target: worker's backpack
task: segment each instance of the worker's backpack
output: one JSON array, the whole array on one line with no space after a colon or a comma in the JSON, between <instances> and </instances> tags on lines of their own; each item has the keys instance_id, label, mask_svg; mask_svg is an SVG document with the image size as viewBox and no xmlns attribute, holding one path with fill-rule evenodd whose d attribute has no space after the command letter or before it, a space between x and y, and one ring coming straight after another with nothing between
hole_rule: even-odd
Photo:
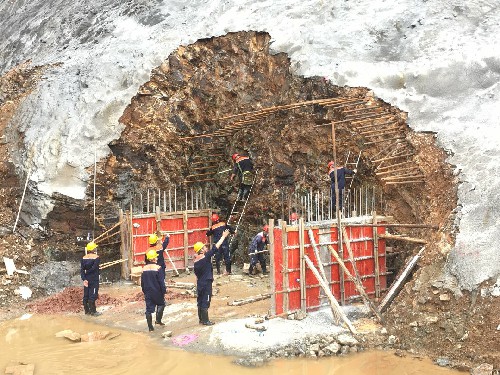
<instances>
[{"instance_id":1,"label":"worker's backpack","mask_svg":"<svg viewBox=\"0 0 500 375\"><path fill-rule=\"evenodd\" d=\"M244 171L243 170L242 175L241 183L245 185L253 185L254 175L252 171Z\"/></svg>"}]
</instances>

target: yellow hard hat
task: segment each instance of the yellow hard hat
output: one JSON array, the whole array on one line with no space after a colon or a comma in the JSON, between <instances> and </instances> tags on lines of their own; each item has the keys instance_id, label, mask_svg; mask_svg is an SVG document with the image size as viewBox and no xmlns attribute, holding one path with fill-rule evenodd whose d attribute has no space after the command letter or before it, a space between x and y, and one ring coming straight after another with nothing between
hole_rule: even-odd
<instances>
[{"instance_id":1,"label":"yellow hard hat","mask_svg":"<svg viewBox=\"0 0 500 375\"><path fill-rule=\"evenodd\" d=\"M148 260L152 260L157 258L158 256L157 252L155 251L157 250L150 250L146 253L146 257Z\"/></svg>"},{"instance_id":2,"label":"yellow hard hat","mask_svg":"<svg viewBox=\"0 0 500 375\"><path fill-rule=\"evenodd\" d=\"M91 251L95 250L98 246L95 242L91 241L93 242L89 242L86 246L86 250L88 251Z\"/></svg>"},{"instance_id":3,"label":"yellow hard hat","mask_svg":"<svg viewBox=\"0 0 500 375\"><path fill-rule=\"evenodd\" d=\"M156 234L151 234L149 237L149 244L152 245L156 244L159 238L158 237Z\"/></svg>"},{"instance_id":4,"label":"yellow hard hat","mask_svg":"<svg viewBox=\"0 0 500 375\"><path fill-rule=\"evenodd\" d=\"M198 253L199 253L199 252L205 245L204 243L200 242L196 242L193 247L195 252Z\"/></svg>"}]
</instances>

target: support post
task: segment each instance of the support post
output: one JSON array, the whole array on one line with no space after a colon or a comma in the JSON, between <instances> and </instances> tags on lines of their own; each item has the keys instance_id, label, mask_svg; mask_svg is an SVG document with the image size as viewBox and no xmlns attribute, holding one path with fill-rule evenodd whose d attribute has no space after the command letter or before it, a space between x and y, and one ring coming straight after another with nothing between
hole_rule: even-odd
<instances>
[{"instance_id":1,"label":"support post","mask_svg":"<svg viewBox=\"0 0 500 375\"><path fill-rule=\"evenodd\" d=\"M332 307L344 322L353 334L358 334L355 328L347 317L342 310L340 306L335 298L315 267L311 260L305 254L304 259L310 269L313 273L317 279L321 287L322 287L329 299Z\"/></svg>"},{"instance_id":2,"label":"support post","mask_svg":"<svg viewBox=\"0 0 500 375\"><path fill-rule=\"evenodd\" d=\"M372 229L373 237L374 254L375 274L375 294L376 298L380 298L381 287L380 286L380 278L379 259L378 236L378 229L375 225L377 224L377 215L376 211L372 211L372 218L373 216L372 223L374 225Z\"/></svg>"},{"instance_id":3,"label":"support post","mask_svg":"<svg viewBox=\"0 0 500 375\"><path fill-rule=\"evenodd\" d=\"M275 249L274 244L274 220L269 218L269 243L270 241L269 248L270 270L270 281L272 290L272 294L273 298L271 300L271 311L276 312L275 294L276 290L275 285L276 285L275 280L275 274L274 251Z\"/></svg>"},{"instance_id":4,"label":"support post","mask_svg":"<svg viewBox=\"0 0 500 375\"><path fill-rule=\"evenodd\" d=\"M298 228L299 232L299 241L300 263L300 284L301 306L301 310L304 314L306 311L306 283L305 285L306 280L305 259L304 235L304 222L303 218L299 218L299 224Z\"/></svg>"},{"instance_id":5,"label":"support post","mask_svg":"<svg viewBox=\"0 0 500 375\"><path fill-rule=\"evenodd\" d=\"M183 220L184 240L184 259L185 269L187 270L189 269L188 256L188 250L189 246L188 241L188 220L187 207L186 209L183 213Z\"/></svg>"},{"instance_id":6,"label":"support post","mask_svg":"<svg viewBox=\"0 0 500 375\"><path fill-rule=\"evenodd\" d=\"M334 167L334 178L335 192L336 210L337 228L339 248L338 249L341 256L343 259L343 245L341 225L341 221L339 205L339 197L338 180L337 171L336 148L336 143L335 124L332 120L331 126L332 132L332 143ZM344 280L344 273L342 269L339 269L340 283L341 301L341 305L345 305L345 296L344 289L345 291Z\"/></svg>"},{"instance_id":7,"label":"support post","mask_svg":"<svg viewBox=\"0 0 500 375\"><path fill-rule=\"evenodd\" d=\"M309 229L308 232L309 237L311 245L312 245L315 256L317 260L318 266L321 276L328 287L330 289L328 278L326 276L323 265L320 255L318 247L316 243L312 229ZM337 323L338 322L340 321L340 317L337 313L333 306L331 306L333 316L337 319Z\"/></svg>"},{"instance_id":8,"label":"support post","mask_svg":"<svg viewBox=\"0 0 500 375\"><path fill-rule=\"evenodd\" d=\"M129 229L128 222L124 218L124 214L122 209L119 210L120 232L120 254L122 259L128 259L129 249L127 238L128 231L128 227ZM121 264L121 277L126 280L128 280L130 276L129 262L127 260Z\"/></svg>"},{"instance_id":9,"label":"support post","mask_svg":"<svg viewBox=\"0 0 500 375\"><path fill-rule=\"evenodd\" d=\"M288 247L287 234L287 222L283 220L281 224L282 236L283 260L284 269L283 272L283 288L287 292L283 294L283 311L288 313L289 309L289 279L288 256L288 252L287 245Z\"/></svg>"},{"instance_id":10,"label":"support post","mask_svg":"<svg viewBox=\"0 0 500 375\"><path fill-rule=\"evenodd\" d=\"M382 322L382 318L378 310L373 304L366 293L362 284L359 278L355 278L349 271L342 260L334 249L329 244L328 247L330 251L339 264L339 265L344 271L347 276L354 284L356 288L359 292L364 301L365 305L372 311L380 322Z\"/></svg>"}]
</instances>

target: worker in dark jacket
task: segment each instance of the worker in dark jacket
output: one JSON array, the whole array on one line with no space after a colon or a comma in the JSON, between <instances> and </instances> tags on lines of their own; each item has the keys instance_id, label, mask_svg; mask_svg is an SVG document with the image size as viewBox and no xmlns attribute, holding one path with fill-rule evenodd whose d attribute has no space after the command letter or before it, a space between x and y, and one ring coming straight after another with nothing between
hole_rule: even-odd
<instances>
[{"instance_id":1,"label":"worker in dark jacket","mask_svg":"<svg viewBox=\"0 0 500 375\"><path fill-rule=\"evenodd\" d=\"M145 313L148 326L150 332L155 330L152 323L152 314L156 311L156 315L155 324L163 326L166 324L161 322L166 304L165 299L166 289L164 279L161 278L161 267L156 264L158 257L157 250L151 249L146 254L146 264L143 268L143 271L141 275L141 287L144 294L146 306L146 313Z\"/></svg>"},{"instance_id":2,"label":"worker in dark jacket","mask_svg":"<svg viewBox=\"0 0 500 375\"><path fill-rule=\"evenodd\" d=\"M231 234L235 234L234 229L225 222L221 221L218 214L215 213L211 215L212 223L210 229L206 232L206 236L209 237L213 235L213 242L217 243L223 234L224 230L228 229ZM225 269L224 276L231 274L231 258L228 237L223 242L220 248L215 255L215 260L217 273L219 276L221 272L220 267L221 258L224 258L225 265Z\"/></svg>"},{"instance_id":3,"label":"worker in dark jacket","mask_svg":"<svg viewBox=\"0 0 500 375\"><path fill-rule=\"evenodd\" d=\"M336 205L335 182L335 169L337 174L337 180L339 195L339 210L342 211L343 203L343 195L345 187L345 181L346 183L345 176L348 175L352 175L356 173L356 169L352 170L342 166L335 167L334 161L330 161L328 164L328 173L331 180L331 192L332 212L336 212Z\"/></svg>"},{"instance_id":4,"label":"worker in dark jacket","mask_svg":"<svg viewBox=\"0 0 500 375\"><path fill-rule=\"evenodd\" d=\"M212 263L211 259L219 249L224 241L230 233L229 229L225 229L217 243L213 245L212 249L208 250L208 248L203 242L198 242L194 244L194 250L197 254L194 259L194 270L197 280L197 295L198 315L200 324L207 325L213 325L214 323L209 320L208 311L210 305L212 294L213 272Z\"/></svg>"},{"instance_id":5,"label":"worker in dark jacket","mask_svg":"<svg viewBox=\"0 0 500 375\"><path fill-rule=\"evenodd\" d=\"M99 257L96 253L97 244L93 241L86 244L86 250L87 254L81 259L81 279L83 280L84 290L83 303L85 315L98 316L102 314L97 312L95 302L98 298L99 282L99 265L100 261Z\"/></svg>"},{"instance_id":6,"label":"worker in dark jacket","mask_svg":"<svg viewBox=\"0 0 500 375\"><path fill-rule=\"evenodd\" d=\"M157 264L161 267L160 272L160 276L161 280L165 281L166 270L166 266L165 262L164 255L165 250L169 243L169 239L170 235L166 234L165 238L162 244L159 244L160 238L155 233L150 235L148 239L149 245L149 250L154 249L158 254Z\"/></svg>"},{"instance_id":7,"label":"worker in dark jacket","mask_svg":"<svg viewBox=\"0 0 500 375\"><path fill-rule=\"evenodd\" d=\"M268 225L265 225L262 229L253 239L249 247L250 262L249 275L253 275L255 267L258 261L261 266L263 274L267 274L266 261L264 256L264 252L265 246L269 244L268 237Z\"/></svg>"},{"instance_id":8,"label":"worker in dark jacket","mask_svg":"<svg viewBox=\"0 0 500 375\"><path fill-rule=\"evenodd\" d=\"M247 200L254 180L254 172L253 174L254 166L252 160L247 156L243 156L236 153L232 155L232 157L234 163L233 172L230 178L231 182L237 175L240 180L240 185L238 193L237 200Z\"/></svg>"}]
</instances>

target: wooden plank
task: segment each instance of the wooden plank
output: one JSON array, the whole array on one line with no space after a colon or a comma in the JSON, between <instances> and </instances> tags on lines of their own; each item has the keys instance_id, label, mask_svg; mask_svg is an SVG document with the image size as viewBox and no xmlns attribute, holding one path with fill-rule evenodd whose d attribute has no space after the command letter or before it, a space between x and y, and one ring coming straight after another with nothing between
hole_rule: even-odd
<instances>
[{"instance_id":1,"label":"wooden plank","mask_svg":"<svg viewBox=\"0 0 500 375\"><path fill-rule=\"evenodd\" d=\"M321 259L319 252L319 250L315 241L313 232L310 228L308 231L309 238L314 251L315 256L317 260L318 267L325 284L329 285L328 280L325 273L322 260ZM341 321L341 317L336 310L332 304L331 307L333 317L336 319L337 324Z\"/></svg>"},{"instance_id":2,"label":"wooden plank","mask_svg":"<svg viewBox=\"0 0 500 375\"><path fill-rule=\"evenodd\" d=\"M188 260L188 250L189 246L188 241L188 225L187 227L188 222L188 218L187 211L184 211L183 218L184 239L184 266L187 271L189 265Z\"/></svg>"},{"instance_id":3,"label":"wooden plank","mask_svg":"<svg viewBox=\"0 0 500 375\"><path fill-rule=\"evenodd\" d=\"M301 298L301 311L306 313L306 276L305 263L304 232L304 221L302 217L299 220L299 236L300 270L300 280L301 294L300 292Z\"/></svg>"},{"instance_id":4,"label":"wooden plank","mask_svg":"<svg viewBox=\"0 0 500 375\"><path fill-rule=\"evenodd\" d=\"M377 227L373 226L372 228L373 242L374 255L375 267L375 294L376 298L380 298L380 280L379 259L378 236L378 231ZM372 222L375 226L377 223L377 216L376 211L373 211L372 214L373 220L372 218Z\"/></svg>"},{"instance_id":5,"label":"wooden plank","mask_svg":"<svg viewBox=\"0 0 500 375\"><path fill-rule=\"evenodd\" d=\"M381 238L393 240L400 240L408 242L424 244L427 244L428 242L427 240L410 237L402 236L398 235L386 234L379 234L378 236Z\"/></svg>"},{"instance_id":6,"label":"wooden plank","mask_svg":"<svg viewBox=\"0 0 500 375\"><path fill-rule=\"evenodd\" d=\"M354 284L356 288L359 292L366 305L375 315L380 322L383 320L379 312L373 304L366 293L363 286L361 281L360 281L359 277L354 277L347 268L345 264L336 251L329 244L328 248L341 267L344 271L346 275Z\"/></svg>"},{"instance_id":7,"label":"wooden plank","mask_svg":"<svg viewBox=\"0 0 500 375\"><path fill-rule=\"evenodd\" d=\"M358 334L355 328L347 317L342 310L340 306L331 291L329 287L324 281L317 270L312 262L307 255L304 255L304 259L308 266L315 276L320 284L320 285L329 299L332 307L336 310L338 315L340 316L342 320L353 334Z\"/></svg>"},{"instance_id":8,"label":"wooden plank","mask_svg":"<svg viewBox=\"0 0 500 375\"><path fill-rule=\"evenodd\" d=\"M255 296L248 297L243 299L238 299L233 301L229 301L227 304L230 306L239 306L255 302L266 299L271 298L271 293L266 293L268 294L262 294Z\"/></svg>"},{"instance_id":9,"label":"wooden plank","mask_svg":"<svg viewBox=\"0 0 500 375\"><path fill-rule=\"evenodd\" d=\"M417 263L424 251L425 247L422 247L418 254L413 257L406 265L403 271L397 279L393 284L388 292L382 301L379 306L379 310L381 313L385 311L397 295L401 289L406 279L409 275Z\"/></svg>"},{"instance_id":10,"label":"wooden plank","mask_svg":"<svg viewBox=\"0 0 500 375\"><path fill-rule=\"evenodd\" d=\"M287 236L288 230L286 221L282 221L281 230L282 228L282 235L283 257L283 264L285 268L285 272L283 272L283 288L288 291L289 287L288 266L288 238ZM289 311L289 296L287 292L283 296L283 311Z\"/></svg>"},{"instance_id":11,"label":"wooden plank","mask_svg":"<svg viewBox=\"0 0 500 375\"><path fill-rule=\"evenodd\" d=\"M275 284L276 286L275 278L276 278L275 274L274 251L274 241L275 243L274 234L274 220L269 218L269 242L270 242L269 246L270 272L270 277L271 289L273 297L271 300L271 311L276 312L276 302L274 296L276 291Z\"/></svg>"}]
</instances>

